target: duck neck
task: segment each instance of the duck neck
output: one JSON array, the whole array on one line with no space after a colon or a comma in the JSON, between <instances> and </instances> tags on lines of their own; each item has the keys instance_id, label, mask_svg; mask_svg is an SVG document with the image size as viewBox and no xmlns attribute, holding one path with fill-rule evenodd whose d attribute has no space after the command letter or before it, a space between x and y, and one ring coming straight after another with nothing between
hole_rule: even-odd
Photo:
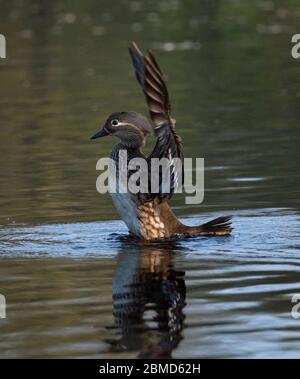
<instances>
[{"instance_id":1,"label":"duck neck","mask_svg":"<svg viewBox=\"0 0 300 379\"><path fill-rule=\"evenodd\" d=\"M116 145L112 152L111 157L116 161L119 159L120 151L126 151L127 155L127 160L129 160L135 157L142 156L142 154L139 147L132 147L127 145L122 142L120 142L120 143Z\"/></svg>"}]
</instances>

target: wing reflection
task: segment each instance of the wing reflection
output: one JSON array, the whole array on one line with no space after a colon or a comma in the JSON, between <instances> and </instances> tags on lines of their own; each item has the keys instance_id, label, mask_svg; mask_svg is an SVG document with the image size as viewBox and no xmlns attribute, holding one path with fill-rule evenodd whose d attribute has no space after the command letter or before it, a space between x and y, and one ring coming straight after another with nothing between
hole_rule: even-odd
<instances>
[{"instance_id":1,"label":"wing reflection","mask_svg":"<svg viewBox=\"0 0 300 379\"><path fill-rule=\"evenodd\" d=\"M138 358L170 358L172 352L177 346L182 338L182 333L184 317L183 309L185 305L186 291L184 277L184 272L176 271L173 266L174 243L169 243L159 247L152 244L137 244L129 246L124 244L118 256L118 262L113 281L113 313L116 327L120 335L114 340L109 341L112 351L138 351Z\"/></svg>"}]
</instances>

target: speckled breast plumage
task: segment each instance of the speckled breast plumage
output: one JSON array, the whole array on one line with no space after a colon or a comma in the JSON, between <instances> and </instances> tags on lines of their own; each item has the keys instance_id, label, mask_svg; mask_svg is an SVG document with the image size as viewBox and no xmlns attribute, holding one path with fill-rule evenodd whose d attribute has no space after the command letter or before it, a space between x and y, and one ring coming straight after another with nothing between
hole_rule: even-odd
<instances>
[{"instance_id":1,"label":"speckled breast plumage","mask_svg":"<svg viewBox=\"0 0 300 379\"><path fill-rule=\"evenodd\" d=\"M138 217L140 221L140 231L143 238L148 240L166 237L166 231L164 222L162 220L160 213L160 208L157 206L155 201L150 201L138 206Z\"/></svg>"}]
</instances>

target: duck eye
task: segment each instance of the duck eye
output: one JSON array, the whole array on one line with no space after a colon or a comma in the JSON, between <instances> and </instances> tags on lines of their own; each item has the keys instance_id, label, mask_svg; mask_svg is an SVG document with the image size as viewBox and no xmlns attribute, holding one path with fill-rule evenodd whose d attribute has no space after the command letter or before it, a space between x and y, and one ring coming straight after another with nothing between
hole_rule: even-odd
<instances>
[{"instance_id":1,"label":"duck eye","mask_svg":"<svg viewBox=\"0 0 300 379\"><path fill-rule=\"evenodd\" d=\"M111 122L111 125L116 126L119 124L119 123L117 119L113 119Z\"/></svg>"}]
</instances>

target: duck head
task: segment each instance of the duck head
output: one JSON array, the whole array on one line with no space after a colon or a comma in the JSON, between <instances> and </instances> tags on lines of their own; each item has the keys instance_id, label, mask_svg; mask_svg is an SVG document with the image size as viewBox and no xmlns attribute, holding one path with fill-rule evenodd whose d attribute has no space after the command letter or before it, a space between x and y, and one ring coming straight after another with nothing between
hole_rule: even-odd
<instances>
[{"instance_id":1,"label":"duck head","mask_svg":"<svg viewBox=\"0 0 300 379\"><path fill-rule=\"evenodd\" d=\"M147 118L140 114L135 112L118 112L110 115L106 121L102 129L101 129L91 136L91 139L94 139L110 135L113 136L118 137L123 145L130 148L137 148L142 147L145 143L145 136L151 132L152 128Z\"/></svg>"}]
</instances>

